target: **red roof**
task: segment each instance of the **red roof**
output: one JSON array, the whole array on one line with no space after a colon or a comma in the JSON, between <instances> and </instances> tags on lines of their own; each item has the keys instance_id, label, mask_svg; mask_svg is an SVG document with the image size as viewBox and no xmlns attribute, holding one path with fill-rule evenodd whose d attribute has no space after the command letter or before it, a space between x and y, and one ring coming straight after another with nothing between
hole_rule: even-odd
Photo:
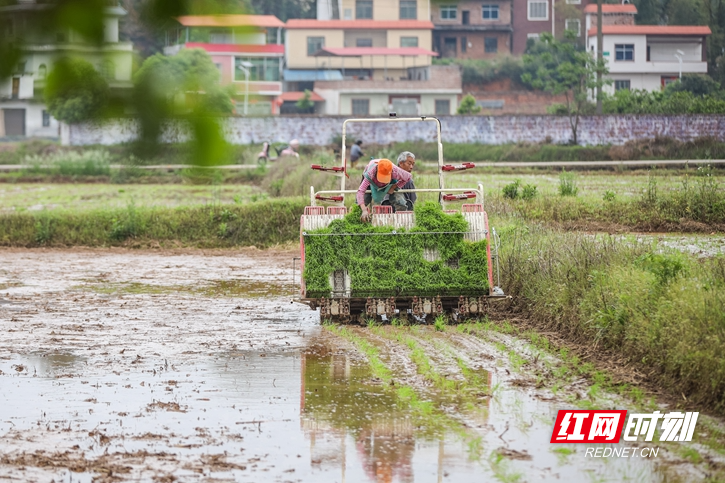
<instances>
[{"instance_id":1,"label":"red roof","mask_svg":"<svg viewBox=\"0 0 725 483\"><path fill-rule=\"evenodd\" d=\"M278 96L276 99L277 102L286 102L284 101L296 102L303 98L305 93L300 91L291 91L289 92L285 92ZM326 100L316 93L311 90L310 101L317 102L324 101Z\"/></svg>"},{"instance_id":2,"label":"red roof","mask_svg":"<svg viewBox=\"0 0 725 483\"><path fill-rule=\"evenodd\" d=\"M199 48L213 54L214 52L225 53L231 52L238 53L255 53L284 54L285 49L284 45L272 44L261 45L241 44L220 44L198 43L186 43L185 47L190 49L193 48Z\"/></svg>"},{"instance_id":3,"label":"red roof","mask_svg":"<svg viewBox=\"0 0 725 483\"><path fill-rule=\"evenodd\" d=\"M259 27L282 28L286 25L275 16L271 15L192 15L178 17L177 19L182 25L190 27L246 27L244 26Z\"/></svg>"},{"instance_id":4,"label":"red roof","mask_svg":"<svg viewBox=\"0 0 725 483\"><path fill-rule=\"evenodd\" d=\"M603 14L625 13L629 13L636 14L638 10L634 4L602 4L602 10ZM597 3L587 5L584 9L584 13L597 13Z\"/></svg>"},{"instance_id":5,"label":"red roof","mask_svg":"<svg viewBox=\"0 0 725 483\"><path fill-rule=\"evenodd\" d=\"M398 48L376 47L359 47L333 48L324 48L317 52L315 56L359 57L376 55L387 56L418 56L423 55L434 56L438 56L438 53L425 49L414 47Z\"/></svg>"},{"instance_id":6,"label":"red roof","mask_svg":"<svg viewBox=\"0 0 725 483\"><path fill-rule=\"evenodd\" d=\"M429 21L407 20L392 20L388 21L378 20L326 20L304 19L289 19L286 24L287 29L386 29L427 29L429 30L434 28L433 23Z\"/></svg>"},{"instance_id":7,"label":"red roof","mask_svg":"<svg viewBox=\"0 0 725 483\"><path fill-rule=\"evenodd\" d=\"M675 36L704 36L712 33L708 26L670 26L648 25L609 25L602 28L604 35L652 35ZM597 31L596 27L592 27L588 33L588 37L597 36Z\"/></svg>"}]
</instances>

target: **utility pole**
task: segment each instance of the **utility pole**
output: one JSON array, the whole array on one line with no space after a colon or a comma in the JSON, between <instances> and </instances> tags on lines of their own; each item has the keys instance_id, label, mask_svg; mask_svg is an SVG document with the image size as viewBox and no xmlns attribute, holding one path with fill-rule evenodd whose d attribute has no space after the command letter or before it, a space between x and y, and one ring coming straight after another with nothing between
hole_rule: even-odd
<instances>
[{"instance_id":1,"label":"utility pole","mask_svg":"<svg viewBox=\"0 0 725 483\"><path fill-rule=\"evenodd\" d=\"M596 114L601 115L603 110L602 107L602 88L603 76L602 72L603 54L603 38L602 25L603 21L602 16L602 0L597 0L597 81L596 104Z\"/></svg>"}]
</instances>

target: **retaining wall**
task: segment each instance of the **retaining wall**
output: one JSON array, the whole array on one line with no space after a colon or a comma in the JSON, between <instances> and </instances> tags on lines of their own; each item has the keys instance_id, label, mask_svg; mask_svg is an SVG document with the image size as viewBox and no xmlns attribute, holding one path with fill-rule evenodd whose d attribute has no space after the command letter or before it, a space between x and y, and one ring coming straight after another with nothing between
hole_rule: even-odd
<instances>
[{"instance_id":1,"label":"retaining wall","mask_svg":"<svg viewBox=\"0 0 725 483\"><path fill-rule=\"evenodd\" d=\"M631 140L659 137L670 137L684 142L700 137L713 137L725 142L725 115L689 115L673 116L651 115L605 115L580 118L579 128L579 144L586 145L612 144L621 145ZM572 136L568 117L552 116L441 116L443 142L452 143L471 143L500 144L526 142L535 143L541 142L568 143ZM322 145L330 143L333 137L341 134L342 123L347 117L339 116L316 117L310 116L276 116L252 118L235 117L223 120L227 138L233 144L258 144L266 140L285 142L295 138L305 145ZM436 141L435 122L412 123L360 123L348 125L348 145L358 138L363 139L365 143L385 144L397 141ZM133 120L116 120L100 124L64 125L61 130L62 143L72 145L85 145L94 144L109 145L132 141L137 135L137 126ZM164 142L178 142L186 140L186 136L181 125L171 124L164 135Z\"/></svg>"}]
</instances>

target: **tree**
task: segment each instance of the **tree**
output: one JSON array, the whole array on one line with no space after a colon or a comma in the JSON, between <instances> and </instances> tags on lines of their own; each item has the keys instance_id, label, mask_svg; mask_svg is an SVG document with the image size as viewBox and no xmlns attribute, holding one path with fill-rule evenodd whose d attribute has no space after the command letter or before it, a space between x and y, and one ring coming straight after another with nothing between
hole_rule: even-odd
<instances>
[{"instance_id":1,"label":"tree","mask_svg":"<svg viewBox=\"0 0 725 483\"><path fill-rule=\"evenodd\" d=\"M148 58L134 76L134 86L133 97L141 129L140 143L141 155L155 154L164 124L169 119L183 119L187 121L196 142L191 154L196 164L213 164L220 161L225 146L218 121L219 114L231 114L234 108L231 98L231 92L220 85L220 73L207 53L200 49L184 49L174 56L154 55ZM219 147L214 144L221 143Z\"/></svg>"},{"instance_id":2,"label":"tree","mask_svg":"<svg viewBox=\"0 0 725 483\"><path fill-rule=\"evenodd\" d=\"M702 0L669 0L666 11L669 25L702 25L707 24L707 15Z\"/></svg>"},{"instance_id":3,"label":"tree","mask_svg":"<svg viewBox=\"0 0 725 483\"><path fill-rule=\"evenodd\" d=\"M77 58L65 57L58 60L54 65L47 79L45 91L45 100L50 114L60 121L72 124L89 120L100 116L107 105L109 98L109 88L106 81L89 62Z\"/></svg>"},{"instance_id":4,"label":"tree","mask_svg":"<svg viewBox=\"0 0 725 483\"><path fill-rule=\"evenodd\" d=\"M464 115L476 114L481 111L481 107L476 104L476 99L470 94L468 94L462 98L457 110L457 114Z\"/></svg>"},{"instance_id":5,"label":"tree","mask_svg":"<svg viewBox=\"0 0 725 483\"><path fill-rule=\"evenodd\" d=\"M685 74L679 82L675 82L668 85L666 90L670 92L681 92L686 91L698 96L703 96L715 94L720 90L720 84L707 75L693 74Z\"/></svg>"},{"instance_id":6,"label":"tree","mask_svg":"<svg viewBox=\"0 0 725 483\"><path fill-rule=\"evenodd\" d=\"M580 117L590 106L588 100L590 92L598 87L599 83L597 79L597 62L590 53L586 52L583 47L576 44L573 32L567 31L565 40L557 41L548 33L542 33L540 41L533 44L524 56L524 73L521 78L524 83L536 89L545 91L553 95L563 95L565 99L564 109L569 119L572 134L572 144L578 144L578 126ZM599 67L604 75L608 73L606 66L603 62Z\"/></svg>"},{"instance_id":7,"label":"tree","mask_svg":"<svg viewBox=\"0 0 725 483\"><path fill-rule=\"evenodd\" d=\"M296 102L296 106L299 111L303 113L307 113L311 111L314 107L314 103L311 99L311 91L306 89L303 96Z\"/></svg>"}]
</instances>

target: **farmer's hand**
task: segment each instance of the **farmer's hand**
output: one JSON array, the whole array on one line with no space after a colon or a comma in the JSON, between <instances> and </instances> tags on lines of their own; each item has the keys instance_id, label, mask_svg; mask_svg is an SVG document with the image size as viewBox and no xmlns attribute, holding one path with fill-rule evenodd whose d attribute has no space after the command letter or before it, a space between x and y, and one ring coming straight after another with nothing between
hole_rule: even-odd
<instances>
[{"instance_id":1,"label":"farmer's hand","mask_svg":"<svg viewBox=\"0 0 725 483\"><path fill-rule=\"evenodd\" d=\"M393 194L396 190L397 189L397 185L392 185L394 186L391 186L388 192L389 194Z\"/></svg>"},{"instance_id":2,"label":"farmer's hand","mask_svg":"<svg viewBox=\"0 0 725 483\"><path fill-rule=\"evenodd\" d=\"M361 221L366 222L370 221L370 214L366 206L363 206L362 209L362 213L361 218L360 216Z\"/></svg>"}]
</instances>

